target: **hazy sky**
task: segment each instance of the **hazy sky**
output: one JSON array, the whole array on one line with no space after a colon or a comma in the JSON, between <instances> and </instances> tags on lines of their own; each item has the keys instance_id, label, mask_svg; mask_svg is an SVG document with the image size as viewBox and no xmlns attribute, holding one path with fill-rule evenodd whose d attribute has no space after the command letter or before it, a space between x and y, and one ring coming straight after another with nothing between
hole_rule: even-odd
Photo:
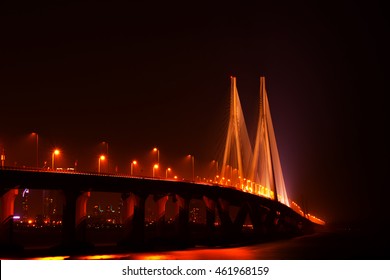
<instances>
[{"instance_id":1,"label":"hazy sky","mask_svg":"<svg viewBox=\"0 0 390 280\"><path fill-rule=\"evenodd\" d=\"M178 165L185 155L194 154L197 166L206 165L222 153L228 120L230 75L237 76L237 87L246 116L249 130L253 135L256 123L260 76L266 76L266 84L285 180L290 197L308 207L309 211L329 221L344 220L366 220L378 210L385 190L377 188L375 172L381 165L376 161L386 128L377 122L384 119L384 93L388 93L387 74L389 23L382 6L375 2L338 1L336 6L326 1L321 4L297 1L287 3L267 1L206 4L197 1L175 4L165 1L155 4L142 1L53 1L49 4L30 3L23 5L0 3L0 148L5 147L8 165L35 165L35 141L28 133L39 132L39 165L50 160L52 148L59 147L63 150L58 163L70 167L76 160L81 169L97 169L97 156L106 148L101 141L109 142L110 162L121 172L129 172L129 162L134 159L150 161L152 147L159 146L162 165Z\"/></svg>"}]
</instances>

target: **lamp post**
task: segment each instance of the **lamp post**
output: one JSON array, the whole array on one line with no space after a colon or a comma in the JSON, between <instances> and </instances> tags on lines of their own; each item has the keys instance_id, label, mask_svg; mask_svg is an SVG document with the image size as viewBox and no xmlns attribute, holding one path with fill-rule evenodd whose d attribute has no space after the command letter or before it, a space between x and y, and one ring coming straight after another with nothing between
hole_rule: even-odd
<instances>
[{"instance_id":1,"label":"lamp post","mask_svg":"<svg viewBox=\"0 0 390 280\"><path fill-rule=\"evenodd\" d=\"M155 152L157 152L157 164L159 164L159 150L156 146L153 150Z\"/></svg>"},{"instance_id":2,"label":"lamp post","mask_svg":"<svg viewBox=\"0 0 390 280\"><path fill-rule=\"evenodd\" d=\"M218 161L216 160L212 160L212 167L211 174L212 178L216 178L219 174L218 165ZM215 174L214 172L215 170Z\"/></svg>"},{"instance_id":3,"label":"lamp post","mask_svg":"<svg viewBox=\"0 0 390 280\"><path fill-rule=\"evenodd\" d=\"M103 159L104 161L106 157L103 155L101 155L98 160L98 173L100 173L101 169L101 162Z\"/></svg>"},{"instance_id":4,"label":"lamp post","mask_svg":"<svg viewBox=\"0 0 390 280\"><path fill-rule=\"evenodd\" d=\"M133 173L134 165L137 165L137 161L135 160L134 159L131 163L130 168L131 166L130 171L130 175L133 176Z\"/></svg>"},{"instance_id":5,"label":"lamp post","mask_svg":"<svg viewBox=\"0 0 390 280\"><path fill-rule=\"evenodd\" d=\"M5 161L5 152L3 147L2 152L0 156L1 158L1 167L4 167Z\"/></svg>"},{"instance_id":6,"label":"lamp post","mask_svg":"<svg viewBox=\"0 0 390 280\"><path fill-rule=\"evenodd\" d=\"M195 181L195 174L194 169L195 171L194 164L194 156L192 156L192 173L193 181Z\"/></svg>"},{"instance_id":7,"label":"lamp post","mask_svg":"<svg viewBox=\"0 0 390 280\"><path fill-rule=\"evenodd\" d=\"M158 164L154 164L153 169L153 179L155 176L155 169L156 171L159 167L159 165Z\"/></svg>"},{"instance_id":8,"label":"lamp post","mask_svg":"<svg viewBox=\"0 0 390 280\"><path fill-rule=\"evenodd\" d=\"M106 145L106 154L105 158L107 158L107 171L109 174L109 146L108 142L104 141L102 143Z\"/></svg>"},{"instance_id":9,"label":"lamp post","mask_svg":"<svg viewBox=\"0 0 390 280\"><path fill-rule=\"evenodd\" d=\"M193 155L189 155L187 156L191 158L192 168L192 180L194 183L195 179L194 164L194 156Z\"/></svg>"},{"instance_id":10,"label":"lamp post","mask_svg":"<svg viewBox=\"0 0 390 280\"><path fill-rule=\"evenodd\" d=\"M36 167L39 168L39 159L38 146L38 142L39 138L38 137L38 133L34 132L31 134L36 136Z\"/></svg>"},{"instance_id":11,"label":"lamp post","mask_svg":"<svg viewBox=\"0 0 390 280\"><path fill-rule=\"evenodd\" d=\"M54 170L54 166L56 165L54 165L55 155L59 155L60 153L61 152L57 149L55 149L52 154L52 170Z\"/></svg>"},{"instance_id":12,"label":"lamp post","mask_svg":"<svg viewBox=\"0 0 390 280\"><path fill-rule=\"evenodd\" d=\"M168 178L168 172L172 171L171 170L171 168L167 168L166 171L166 178Z\"/></svg>"},{"instance_id":13,"label":"lamp post","mask_svg":"<svg viewBox=\"0 0 390 280\"><path fill-rule=\"evenodd\" d=\"M231 181L233 186L235 186L238 180L238 170L237 168L233 168L232 170L232 174Z\"/></svg>"}]
</instances>

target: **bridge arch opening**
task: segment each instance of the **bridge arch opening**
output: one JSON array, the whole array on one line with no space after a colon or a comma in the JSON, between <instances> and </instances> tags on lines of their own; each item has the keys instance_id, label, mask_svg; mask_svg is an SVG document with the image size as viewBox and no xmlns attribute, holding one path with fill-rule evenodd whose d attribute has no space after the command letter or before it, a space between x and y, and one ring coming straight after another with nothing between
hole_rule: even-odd
<instances>
[{"instance_id":1,"label":"bridge arch opening","mask_svg":"<svg viewBox=\"0 0 390 280\"><path fill-rule=\"evenodd\" d=\"M32 246L54 246L60 244L62 237L62 226L64 197L61 190L36 189L20 188L15 198L13 213L13 226L12 226L14 242L24 247L28 248Z\"/></svg>"},{"instance_id":2,"label":"bridge arch opening","mask_svg":"<svg viewBox=\"0 0 390 280\"><path fill-rule=\"evenodd\" d=\"M92 191L89 198L87 200L86 235L86 241L94 244L95 245L109 244L114 245L119 241L123 233L123 201L120 193L112 192L106 192Z\"/></svg>"}]
</instances>

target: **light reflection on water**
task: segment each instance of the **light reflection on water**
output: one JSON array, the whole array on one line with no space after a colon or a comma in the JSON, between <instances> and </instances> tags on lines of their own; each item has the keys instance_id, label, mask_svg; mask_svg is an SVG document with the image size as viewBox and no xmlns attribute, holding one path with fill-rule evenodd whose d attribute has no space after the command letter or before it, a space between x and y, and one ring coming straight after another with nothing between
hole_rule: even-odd
<instances>
[{"instance_id":1,"label":"light reflection on water","mask_svg":"<svg viewBox=\"0 0 390 280\"><path fill-rule=\"evenodd\" d=\"M107 259L114 260L112 259L125 260L188 260L195 259L206 260L249 259L254 259L254 255L255 254L251 253L250 247L241 247L237 248L213 249L193 249L178 251L157 252L135 253L108 254L106 255L78 256L71 256L64 259L83 260L103 260Z\"/></svg>"},{"instance_id":2,"label":"light reflection on water","mask_svg":"<svg viewBox=\"0 0 390 280\"><path fill-rule=\"evenodd\" d=\"M53 259L76 260L239 260L248 259L246 260L255 259L284 259L283 248L291 247L294 242L291 240L283 240L285 241L280 241L246 246L225 248L219 247L213 248L201 247L183 250L154 252L128 252L116 254L106 254L86 255L82 256L78 255L70 256L62 256L39 258L35 258L37 261L38 259L45 260Z\"/></svg>"},{"instance_id":3,"label":"light reflection on water","mask_svg":"<svg viewBox=\"0 0 390 280\"><path fill-rule=\"evenodd\" d=\"M30 260L192 260L190 259L208 260L249 259L257 259L258 255L253 252L252 245L247 247L229 248L218 249L220 248L208 249L204 249L200 248L177 251L153 252L133 253L134 252L115 254L105 254L77 256L54 256L30 258Z\"/></svg>"},{"instance_id":4,"label":"light reflection on water","mask_svg":"<svg viewBox=\"0 0 390 280\"><path fill-rule=\"evenodd\" d=\"M124 260L128 259L139 260L172 260L175 258L171 258L167 255L146 254L135 255L123 254L111 254L109 255L104 255L84 256L79 256L73 257L70 259L79 260L106 260L104 259L111 260L119 259Z\"/></svg>"},{"instance_id":5,"label":"light reflection on water","mask_svg":"<svg viewBox=\"0 0 390 280\"><path fill-rule=\"evenodd\" d=\"M33 258L37 260L101 260L279 260L300 259L300 260L311 259L389 259L390 253L389 239L363 235L351 233L319 233L310 235L298 237L290 239L238 247L222 248L215 248L201 247L184 250L149 252L128 252L109 254L102 254L79 256L62 256L38 258ZM383 248L389 248L389 250L383 250Z\"/></svg>"},{"instance_id":6,"label":"light reflection on water","mask_svg":"<svg viewBox=\"0 0 390 280\"><path fill-rule=\"evenodd\" d=\"M32 258L29 260L64 260L69 258L71 256L50 256L48 257L42 257Z\"/></svg>"}]
</instances>

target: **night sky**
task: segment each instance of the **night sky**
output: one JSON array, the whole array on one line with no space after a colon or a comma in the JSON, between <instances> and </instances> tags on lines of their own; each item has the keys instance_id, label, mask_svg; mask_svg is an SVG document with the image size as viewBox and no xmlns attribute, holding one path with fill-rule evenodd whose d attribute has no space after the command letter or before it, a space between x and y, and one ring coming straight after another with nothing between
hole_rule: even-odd
<instances>
[{"instance_id":1,"label":"night sky","mask_svg":"<svg viewBox=\"0 0 390 280\"><path fill-rule=\"evenodd\" d=\"M161 164L179 170L185 168L184 156L194 154L196 167L206 166L222 152L228 123L230 75L236 76L238 89L249 130L252 136L256 128L260 76L265 76L272 117L288 193L291 198L307 208L313 214L330 222L363 222L377 220L379 211L384 211L386 184L379 179L386 171L387 158L382 147L386 143L385 94L389 92L388 79L389 22L383 5L378 2L337 1L337 6L326 1L321 3L268 1L204 4L198 1L169 2L119 1L51 1L47 4L0 1L0 148L4 147L8 165L35 166L36 154L33 131L39 134L39 165L46 159L50 164L52 148L59 147L62 153L57 165L72 166L77 159L79 169L96 171L99 154L106 150L103 141L109 143L110 166L121 172L129 172L130 160L137 159L144 164L144 173L151 172L152 147L159 147Z\"/></svg>"}]
</instances>

